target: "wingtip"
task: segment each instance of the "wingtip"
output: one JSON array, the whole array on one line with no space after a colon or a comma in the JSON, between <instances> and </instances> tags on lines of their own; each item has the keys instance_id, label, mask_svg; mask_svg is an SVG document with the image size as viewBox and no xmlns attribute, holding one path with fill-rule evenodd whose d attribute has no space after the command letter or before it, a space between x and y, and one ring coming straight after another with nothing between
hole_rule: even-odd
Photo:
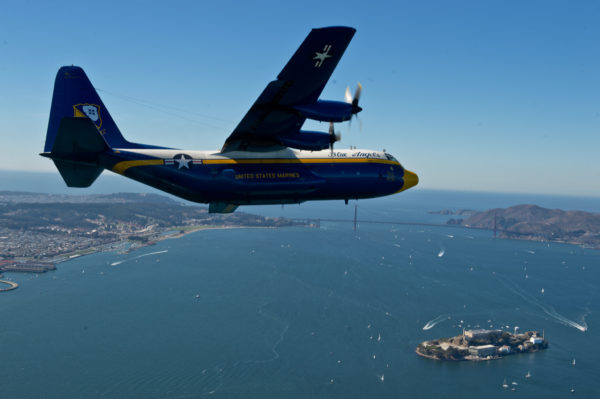
<instances>
[{"instance_id":1,"label":"wingtip","mask_svg":"<svg viewBox=\"0 0 600 399\"><path fill-rule=\"evenodd\" d=\"M345 30L353 32L353 33L356 32L356 28L347 26L328 26L326 27L315 28L312 30Z\"/></svg>"}]
</instances>

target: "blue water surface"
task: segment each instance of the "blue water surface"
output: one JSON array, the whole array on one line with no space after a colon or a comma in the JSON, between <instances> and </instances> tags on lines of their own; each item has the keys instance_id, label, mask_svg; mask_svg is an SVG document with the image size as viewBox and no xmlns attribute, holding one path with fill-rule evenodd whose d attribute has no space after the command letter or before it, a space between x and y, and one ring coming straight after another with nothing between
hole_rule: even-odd
<instances>
[{"instance_id":1,"label":"blue water surface","mask_svg":"<svg viewBox=\"0 0 600 399\"><path fill-rule=\"evenodd\" d=\"M361 223L357 232L346 222L323 222L320 229L305 228L204 230L126 254L98 253L59 264L56 271L38 275L9 273L5 275L21 284L17 290L0 294L0 371L3 397L26 398L256 398L475 397L498 398L509 395L533 398L568 397L572 387L577 397L596 397L600 389L599 373L600 252L564 244L492 239L492 232L451 228ZM416 356L414 349L420 341L460 334L463 328L500 328L511 331L516 327L543 332L550 343L549 350L484 362L436 362ZM433 198L419 195L358 202L359 218L437 222L449 218L427 214L427 210L505 206L528 202L516 196L510 198L476 194L439 193ZM302 206L243 208L258 213L294 217L353 217L354 207L339 202ZM545 198L546 206L570 208L563 198ZM502 389L504 378L516 391Z\"/></svg>"}]
</instances>

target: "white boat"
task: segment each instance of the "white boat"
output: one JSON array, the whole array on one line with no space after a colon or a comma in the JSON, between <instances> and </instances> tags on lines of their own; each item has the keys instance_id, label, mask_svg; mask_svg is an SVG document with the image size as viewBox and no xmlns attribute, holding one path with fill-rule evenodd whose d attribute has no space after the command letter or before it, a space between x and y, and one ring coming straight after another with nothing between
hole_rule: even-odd
<instances>
[{"instance_id":1,"label":"white boat","mask_svg":"<svg viewBox=\"0 0 600 399\"><path fill-rule=\"evenodd\" d=\"M506 377L503 382L502 386L504 389L508 388L509 385L507 384Z\"/></svg>"},{"instance_id":2,"label":"white boat","mask_svg":"<svg viewBox=\"0 0 600 399\"><path fill-rule=\"evenodd\" d=\"M525 376L526 379L531 378L531 372L530 374L529 370Z\"/></svg>"},{"instance_id":3,"label":"white boat","mask_svg":"<svg viewBox=\"0 0 600 399\"><path fill-rule=\"evenodd\" d=\"M572 364L574 366L576 365L576 361L574 358Z\"/></svg>"}]
</instances>

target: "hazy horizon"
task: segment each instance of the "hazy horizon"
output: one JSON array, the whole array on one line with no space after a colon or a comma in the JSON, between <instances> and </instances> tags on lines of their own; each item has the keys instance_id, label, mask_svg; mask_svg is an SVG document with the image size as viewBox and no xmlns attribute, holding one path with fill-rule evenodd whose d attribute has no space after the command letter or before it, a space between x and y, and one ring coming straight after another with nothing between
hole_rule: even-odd
<instances>
[{"instance_id":1,"label":"hazy horizon","mask_svg":"<svg viewBox=\"0 0 600 399\"><path fill-rule=\"evenodd\" d=\"M439 210L433 206L440 195L447 199L446 209L485 209L477 204L491 204L496 208L503 208L523 204L533 204L548 208L557 208L565 210L582 210L590 212L600 212L600 197L589 196L525 193L493 192L466 190L450 190L417 187L402 193L378 198L351 201L349 205L344 205L343 201L310 201L299 204L277 205L257 205L240 206L239 211L275 215L283 208L287 214L291 211L298 217L311 215L315 210L325 207L336 212L348 212L348 217L352 217L354 203L358 203L360 207L374 205L401 207L414 202L432 203L432 210ZM70 188L66 186L58 172L37 172L29 171L19 172L0 170L0 191L20 191L49 194L84 195L121 193L152 193L166 196L188 204L196 204L113 173L103 173L93 185L88 188Z\"/></svg>"}]
</instances>

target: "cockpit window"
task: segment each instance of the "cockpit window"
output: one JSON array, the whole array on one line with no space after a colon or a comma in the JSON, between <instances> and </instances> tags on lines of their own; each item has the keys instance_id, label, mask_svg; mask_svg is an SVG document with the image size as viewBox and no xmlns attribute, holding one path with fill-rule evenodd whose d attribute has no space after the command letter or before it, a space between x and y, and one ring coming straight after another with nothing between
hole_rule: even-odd
<instances>
[{"instance_id":1,"label":"cockpit window","mask_svg":"<svg viewBox=\"0 0 600 399\"><path fill-rule=\"evenodd\" d=\"M387 159L391 161L398 162L397 159L390 154L388 153L384 153Z\"/></svg>"}]
</instances>

